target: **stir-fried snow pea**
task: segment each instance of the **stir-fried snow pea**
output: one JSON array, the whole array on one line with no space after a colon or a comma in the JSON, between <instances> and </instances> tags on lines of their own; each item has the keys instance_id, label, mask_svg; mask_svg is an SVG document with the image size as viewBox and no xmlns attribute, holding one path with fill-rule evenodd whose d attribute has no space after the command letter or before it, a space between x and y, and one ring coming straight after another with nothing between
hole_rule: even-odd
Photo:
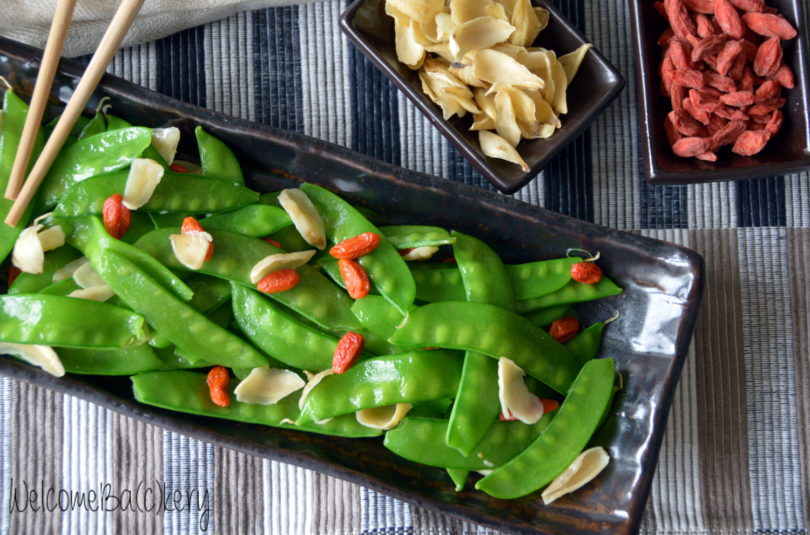
<instances>
[{"instance_id":1,"label":"stir-fried snow pea","mask_svg":"<svg viewBox=\"0 0 810 535\"><path fill-rule=\"evenodd\" d=\"M516 301L516 311L523 313L559 305L566 305L589 301L620 294L623 290L605 276L599 283L592 285L586 284L571 280L566 285L551 293L538 297Z\"/></svg>"},{"instance_id":2,"label":"stir-fried snow pea","mask_svg":"<svg viewBox=\"0 0 810 535\"><path fill-rule=\"evenodd\" d=\"M439 227L418 225L397 225L393 226L383 226L378 228L392 244L398 249L412 248L426 246L437 246L454 243L455 239L450 234L447 230Z\"/></svg>"},{"instance_id":3,"label":"stir-fried snow pea","mask_svg":"<svg viewBox=\"0 0 810 535\"><path fill-rule=\"evenodd\" d=\"M271 234L269 238L279 243L284 250L292 252L312 249L312 246L310 245L303 239L294 226L290 225L279 230Z\"/></svg>"},{"instance_id":4,"label":"stir-fried snow pea","mask_svg":"<svg viewBox=\"0 0 810 535\"><path fill-rule=\"evenodd\" d=\"M404 319L404 315L394 306L391 303L381 296L370 295L356 301L352 307L352 311L358 319L364 328L373 333L386 339L390 338L393 334L397 327Z\"/></svg>"},{"instance_id":5,"label":"stir-fried snow pea","mask_svg":"<svg viewBox=\"0 0 810 535\"><path fill-rule=\"evenodd\" d=\"M5 198L5 192L16 155L20 139L29 107L12 90L7 89L4 96L2 116L0 116L0 263L10 253L19 235L29 218L33 207L29 207L19 224L15 228L2 223L12 206L14 201ZM34 140L31 162L35 161L43 144L43 136L40 131Z\"/></svg>"},{"instance_id":6,"label":"stir-fried snow pea","mask_svg":"<svg viewBox=\"0 0 810 535\"><path fill-rule=\"evenodd\" d=\"M466 294L461 277L460 271L454 267L426 267L426 268L414 270L413 275L416 286L416 298L422 301L430 302L449 301L462 301L466 300Z\"/></svg>"},{"instance_id":7,"label":"stir-fried snow pea","mask_svg":"<svg viewBox=\"0 0 810 535\"><path fill-rule=\"evenodd\" d=\"M495 360L474 351L467 351L457 394L451 415L446 437L447 444L468 455L484 436L500 411L498 392L498 368ZM495 305L511 310L514 305L512 285L501 260L493 250L480 240L454 231L456 242L453 248L467 297L467 301Z\"/></svg>"},{"instance_id":8,"label":"stir-fried snow pea","mask_svg":"<svg viewBox=\"0 0 810 535\"><path fill-rule=\"evenodd\" d=\"M163 364L148 345L141 345L136 347L108 350L79 349L71 348L57 348L58 355L67 372L71 373L115 376L128 375L161 369Z\"/></svg>"},{"instance_id":9,"label":"stir-fried snow pea","mask_svg":"<svg viewBox=\"0 0 810 535\"><path fill-rule=\"evenodd\" d=\"M52 284L54 273L68 263L80 257L82 254L72 247L68 246L63 246L45 254L42 274L20 273L9 288L8 294L35 293Z\"/></svg>"},{"instance_id":10,"label":"stir-fried snow pea","mask_svg":"<svg viewBox=\"0 0 810 535\"><path fill-rule=\"evenodd\" d=\"M203 176L218 178L223 179L240 184L244 184L244 180L240 165L236 157L227 145L218 139L204 131L202 127L198 126L195 130Z\"/></svg>"},{"instance_id":11,"label":"stir-fried snow pea","mask_svg":"<svg viewBox=\"0 0 810 535\"><path fill-rule=\"evenodd\" d=\"M71 277L51 284L39 290L39 294L67 296L72 292L81 288Z\"/></svg>"},{"instance_id":12,"label":"stir-fried snow pea","mask_svg":"<svg viewBox=\"0 0 810 535\"><path fill-rule=\"evenodd\" d=\"M232 285L232 297L233 313L240 328L254 344L269 355L286 364L297 368L317 372L331 367L333 354L337 345L337 339L320 332L298 321L280 309L281 307L258 293L236 284Z\"/></svg>"},{"instance_id":13,"label":"stir-fried snow pea","mask_svg":"<svg viewBox=\"0 0 810 535\"><path fill-rule=\"evenodd\" d=\"M213 364L242 367L267 365L267 360L251 346L238 337L215 324L203 315L171 294L125 258L113 251L109 250L100 258L91 258L94 267L116 294L134 310L142 314L153 328L178 347Z\"/></svg>"},{"instance_id":14,"label":"stir-fried snow pea","mask_svg":"<svg viewBox=\"0 0 810 535\"><path fill-rule=\"evenodd\" d=\"M544 331L519 315L499 307L483 304L459 302L430 303L411 311L405 322L389 340L394 344L417 344L422 346L460 349L482 353L494 358L507 357L529 374L561 393L565 393L579 370L576 361L565 347L557 342Z\"/></svg>"},{"instance_id":15,"label":"stir-fried snow pea","mask_svg":"<svg viewBox=\"0 0 810 535\"><path fill-rule=\"evenodd\" d=\"M135 212L130 214L131 220L129 229L120 240L132 245L140 237L154 229L155 227L148 213Z\"/></svg>"},{"instance_id":16,"label":"stir-fried snow pea","mask_svg":"<svg viewBox=\"0 0 810 535\"><path fill-rule=\"evenodd\" d=\"M596 358L600 350L604 328L606 324L603 322L598 322L593 324L578 334L569 342L565 345L572 355L576 357L582 365L589 360Z\"/></svg>"},{"instance_id":17,"label":"stir-fried snow pea","mask_svg":"<svg viewBox=\"0 0 810 535\"><path fill-rule=\"evenodd\" d=\"M524 315L524 317L536 325L542 327L546 327L558 319L566 315L576 316L573 310L567 305L561 305L538 310Z\"/></svg>"},{"instance_id":18,"label":"stir-fried snow pea","mask_svg":"<svg viewBox=\"0 0 810 535\"><path fill-rule=\"evenodd\" d=\"M52 295L0 295L0 341L16 343L85 348L119 348L143 344L146 340L144 317L129 310L104 303Z\"/></svg>"},{"instance_id":19,"label":"stir-fried snow pea","mask_svg":"<svg viewBox=\"0 0 810 535\"><path fill-rule=\"evenodd\" d=\"M324 423L301 426L281 422L285 420L295 420L299 413L297 404L300 393L294 393L272 405L247 404L237 401L233 392L237 381L231 381L230 390L231 403L229 407L219 407L211 401L205 374L191 371L159 371L132 376L133 389L136 400L148 404L175 411L269 426L286 428L330 435L355 438L379 436L381 431L363 426L356 421L354 415L347 415Z\"/></svg>"},{"instance_id":20,"label":"stir-fried snow pea","mask_svg":"<svg viewBox=\"0 0 810 535\"><path fill-rule=\"evenodd\" d=\"M155 281L178 297L186 301L192 298L193 292L185 283L163 264L137 247L111 237L106 231L100 220L95 217L84 217L58 221L67 235L67 242L79 249L92 261L110 251L120 255L135 265L151 279Z\"/></svg>"},{"instance_id":21,"label":"stir-fried snow pea","mask_svg":"<svg viewBox=\"0 0 810 535\"><path fill-rule=\"evenodd\" d=\"M359 323L351 312L352 300L340 289L313 268L308 266L302 266L297 269L300 276L300 283L290 290L269 294L271 298L287 306L324 329L329 330L337 329L348 330L358 327ZM211 230L215 251L214 255L196 272L232 281L255 289L248 276L254 265L267 256L285 252L259 239L221 230ZM135 245L172 269L187 270L176 258L171 247L169 236L178 232L178 227L155 230L142 237Z\"/></svg>"},{"instance_id":22,"label":"stir-fried snow pea","mask_svg":"<svg viewBox=\"0 0 810 535\"><path fill-rule=\"evenodd\" d=\"M102 112L98 111L87 123L77 138L80 140L112 129L108 128L106 118Z\"/></svg>"},{"instance_id":23,"label":"stir-fried snow pea","mask_svg":"<svg viewBox=\"0 0 810 535\"><path fill-rule=\"evenodd\" d=\"M570 270L573 265L583 260L577 257L565 257L556 259L505 266L506 270L515 288L515 300L522 300L548 294L565 286L571 279Z\"/></svg>"},{"instance_id":24,"label":"stir-fried snow pea","mask_svg":"<svg viewBox=\"0 0 810 535\"><path fill-rule=\"evenodd\" d=\"M151 143L152 130L144 127L133 127L105 132L82 139L63 149L46 176L40 188L40 204L46 208L56 205L64 193L73 185L89 178L119 170L127 166L145 150ZM121 193L123 189L109 193L101 202L113 193Z\"/></svg>"},{"instance_id":25,"label":"stir-fried snow pea","mask_svg":"<svg viewBox=\"0 0 810 535\"><path fill-rule=\"evenodd\" d=\"M590 360L581 370L556 415L547 428L535 441L516 457L477 482L476 488L496 498L505 499L517 498L535 491L549 483L571 464L588 443L612 398L614 378L614 361L610 359Z\"/></svg>"},{"instance_id":26,"label":"stir-fried snow pea","mask_svg":"<svg viewBox=\"0 0 810 535\"><path fill-rule=\"evenodd\" d=\"M467 479L470 471L465 469L447 468L446 471L453 482L454 483L456 492L461 492L463 489Z\"/></svg>"},{"instance_id":27,"label":"stir-fried snow pea","mask_svg":"<svg viewBox=\"0 0 810 535\"><path fill-rule=\"evenodd\" d=\"M356 364L344 373L327 376L312 390L306 400L298 423L308 423L345 414L368 408L385 406L400 403L410 403L453 396L456 392L462 365L461 355L450 351L434 350L371 358Z\"/></svg>"},{"instance_id":28,"label":"stir-fried snow pea","mask_svg":"<svg viewBox=\"0 0 810 535\"><path fill-rule=\"evenodd\" d=\"M195 274L188 278L185 282L194 293L189 305L201 312L206 313L217 309L225 303L231 298L231 286L227 281L220 279L199 274Z\"/></svg>"},{"instance_id":29,"label":"stir-fried snow pea","mask_svg":"<svg viewBox=\"0 0 810 535\"><path fill-rule=\"evenodd\" d=\"M474 470L488 470L504 464L509 461L530 445L549 424L556 413L550 412L542 417L537 423L530 425L519 422L495 422L470 455L465 455L444 443L448 425L448 420L407 416L396 428L386 432L384 446L394 453L409 460L430 466Z\"/></svg>"},{"instance_id":30,"label":"stir-fried snow pea","mask_svg":"<svg viewBox=\"0 0 810 535\"><path fill-rule=\"evenodd\" d=\"M110 131L125 128L131 127L132 124L120 117L109 114L105 115L107 126L107 130Z\"/></svg>"},{"instance_id":31,"label":"stir-fried snow pea","mask_svg":"<svg viewBox=\"0 0 810 535\"><path fill-rule=\"evenodd\" d=\"M293 223L285 211L279 208L265 205L253 204L234 211L212 215L202 220L201 224L207 229L220 229L255 237L265 237Z\"/></svg>"},{"instance_id":32,"label":"stir-fried snow pea","mask_svg":"<svg viewBox=\"0 0 810 535\"><path fill-rule=\"evenodd\" d=\"M166 171L148 202L138 210L146 212L217 212L231 210L250 204L258 198L258 194L249 189L234 183L218 179ZM114 194L123 192L129 175L129 171L121 171L107 175L94 177L75 184L59 198L56 213L57 217L73 217L92 214L101 214L105 200Z\"/></svg>"},{"instance_id":33,"label":"stir-fried snow pea","mask_svg":"<svg viewBox=\"0 0 810 535\"><path fill-rule=\"evenodd\" d=\"M413 303L415 296L415 284L410 269L394 247L386 238L382 237L379 245L374 251L361 257L358 261L366 271L370 280L381 295L390 300L401 312L406 313ZM317 209L324 222L327 238L334 244L366 232L372 232L381 235L380 231L355 208L338 196L318 186L311 184L304 184L300 187L308 196Z\"/></svg>"}]
</instances>

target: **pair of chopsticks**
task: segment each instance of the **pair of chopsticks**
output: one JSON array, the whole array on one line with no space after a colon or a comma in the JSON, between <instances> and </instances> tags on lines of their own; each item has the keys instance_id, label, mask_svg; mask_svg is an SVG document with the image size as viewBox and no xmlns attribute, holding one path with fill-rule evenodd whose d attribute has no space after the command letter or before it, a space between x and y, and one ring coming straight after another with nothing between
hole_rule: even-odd
<instances>
[{"instance_id":1,"label":"pair of chopsticks","mask_svg":"<svg viewBox=\"0 0 810 535\"><path fill-rule=\"evenodd\" d=\"M6 199L15 200L5 220L6 225L16 226L32 200L37 190L54 161L101 79L145 0L122 0L98 47L43 149L25 181L23 177L30 161L32 150L40 125L77 0L59 0L50 31L46 47L25 123L5 194Z\"/></svg>"}]
</instances>

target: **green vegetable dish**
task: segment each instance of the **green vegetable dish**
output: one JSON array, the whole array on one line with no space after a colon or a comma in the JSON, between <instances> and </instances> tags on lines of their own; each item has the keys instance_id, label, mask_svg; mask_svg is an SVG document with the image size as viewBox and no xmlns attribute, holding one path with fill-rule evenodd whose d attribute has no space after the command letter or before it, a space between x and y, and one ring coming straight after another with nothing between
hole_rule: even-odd
<instances>
[{"instance_id":1,"label":"green vegetable dish","mask_svg":"<svg viewBox=\"0 0 810 535\"><path fill-rule=\"evenodd\" d=\"M475 488L504 500L540 491L546 503L591 481L610 460L602 447L585 449L607 416L619 383L612 358L597 358L608 319L583 328L573 305L622 293L587 254L507 266L487 243L455 230L422 225L379 226L339 196L313 184L261 195L247 187L236 155L223 143L199 126L196 131L199 164L174 160L181 132L176 129L133 126L102 108L62 149L28 213L18 227L0 226L0 258L8 268L8 293L0 296L0 354L12 355L59 377L64 373L131 376L134 396L139 402L180 412L336 436L383 441L386 448L405 459L447 470L447 482L459 491L473 479ZM0 136L0 192L5 190L28 106L9 89L4 98ZM0 214L5 218L12 202L0 198Z\"/></svg>"}]
</instances>

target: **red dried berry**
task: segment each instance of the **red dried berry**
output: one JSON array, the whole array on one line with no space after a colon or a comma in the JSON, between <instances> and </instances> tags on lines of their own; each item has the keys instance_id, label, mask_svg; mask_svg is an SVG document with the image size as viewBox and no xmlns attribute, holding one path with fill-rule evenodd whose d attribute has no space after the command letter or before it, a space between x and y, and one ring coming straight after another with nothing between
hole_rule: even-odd
<instances>
[{"instance_id":1,"label":"red dried berry","mask_svg":"<svg viewBox=\"0 0 810 535\"><path fill-rule=\"evenodd\" d=\"M300 276L294 269L281 269L270 273L260 280L257 284L257 289L264 293L276 293L288 290L295 287L300 281Z\"/></svg>"},{"instance_id":2,"label":"red dried berry","mask_svg":"<svg viewBox=\"0 0 810 535\"><path fill-rule=\"evenodd\" d=\"M549 329L549 335L560 343L566 343L575 337L581 330L581 325L578 319L571 316L564 316L552 323Z\"/></svg>"},{"instance_id":3,"label":"red dried berry","mask_svg":"<svg viewBox=\"0 0 810 535\"><path fill-rule=\"evenodd\" d=\"M337 344L333 355L332 368L335 374L342 374L354 365L363 351L364 347L364 338L361 334L350 331L343 335Z\"/></svg>"},{"instance_id":4,"label":"red dried berry","mask_svg":"<svg viewBox=\"0 0 810 535\"><path fill-rule=\"evenodd\" d=\"M742 17L745 23L753 32L766 37L775 37L784 40L794 39L797 35L797 31L783 16L764 13L745 13Z\"/></svg>"},{"instance_id":5,"label":"red dried berry","mask_svg":"<svg viewBox=\"0 0 810 535\"><path fill-rule=\"evenodd\" d=\"M207 384L209 388L209 393L211 401L215 404L222 407L228 407L231 402L228 392L228 386L230 379L227 369L221 366L214 366L209 372L207 376Z\"/></svg>"},{"instance_id":6,"label":"red dried berry","mask_svg":"<svg viewBox=\"0 0 810 535\"><path fill-rule=\"evenodd\" d=\"M114 238L119 239L125 235L129 228L131 223L131 213L129 209L123 205L123 197L119 194L114 194L106 199L103 205L102 212L104 226L110 236Z\"/></svg>"},{"instance_id":7,"label":"red dried berry","mask_svg":"<svg viewBox=\"0 0 810 535\"><path fill-rule=\"evenodd\" d=\"M370 284L367 273L361 265L354 260L344 259L340 259L338 263L341 276L349 296L355 299L361 299L367 296L370 290Z\"/></svg>"},{"instance_id":8,"label":"red dried berry","mask_svg":"<svg viewBox=\"0 0 810 535\"><path fill-rule=\"evenodd\" d=\"M372 232L365 232L351 238L346 239L332 247L329 252L331 256L340 259L348 259L353 260L370 253L379 246L381 239L380 235Z\"/></svg>"},{"instance_id":9,"label":"red dried berry","mask_svg":"<svg viewBox=\"0 0 810 535\"><path fill-rule=\"evenodd\" d=\"M748 130L740 135L732 148L732 152L744 156L752 156L758 153L764 148L771 136L770 132L766 130Z\"/></svg>"},{"instance_id":10,"label":"red dried berry","mask_svg":"<svg viewBox=\"0 0 810 535\"><path fill-rule=\"evenodd\" d=\"M602 269L594 263L590 262L579 262L571 266L570 272L572 279L578 282L591 285L596 284L602 280L603 276Z\"/></svg>"}]
</instances>

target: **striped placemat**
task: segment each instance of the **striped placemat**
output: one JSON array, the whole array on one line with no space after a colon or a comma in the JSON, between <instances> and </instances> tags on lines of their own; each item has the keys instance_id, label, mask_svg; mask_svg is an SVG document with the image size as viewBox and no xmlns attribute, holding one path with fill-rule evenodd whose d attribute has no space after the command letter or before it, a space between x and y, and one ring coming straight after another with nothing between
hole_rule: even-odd
<instances>
[{"instance_id":1,"label":"striped placemat","mask_svg":"<svg viewBox=\"0 0 810 535\"><path fill-rule=\"evenodd\" d=\"M810 517L810 235L810 178L807 173L745 181L686 186L650 186L643 181L640 165L635 87L627 4L619 0L560 0L556 2L627 78L627 89L603 116L516 197L575 217L685 245L703 254L707 265L705 297L692 346L673 408L641 531L653 534L807 534ZM0 377L0 533L90 533L445 534L489 532L317 473L229 451L132 420L80 400ZM120 52L111 69L114 73L171 96L240 117L326 139L398 165L492 189L396 90L352 48L336 28L344 2L328 2L250 12ZM75 507L20 511L31 491L59 497L59 489L97 492L112 510ZM172 498L149 511L150 495Z\"/></svg>"}]
</instances>

